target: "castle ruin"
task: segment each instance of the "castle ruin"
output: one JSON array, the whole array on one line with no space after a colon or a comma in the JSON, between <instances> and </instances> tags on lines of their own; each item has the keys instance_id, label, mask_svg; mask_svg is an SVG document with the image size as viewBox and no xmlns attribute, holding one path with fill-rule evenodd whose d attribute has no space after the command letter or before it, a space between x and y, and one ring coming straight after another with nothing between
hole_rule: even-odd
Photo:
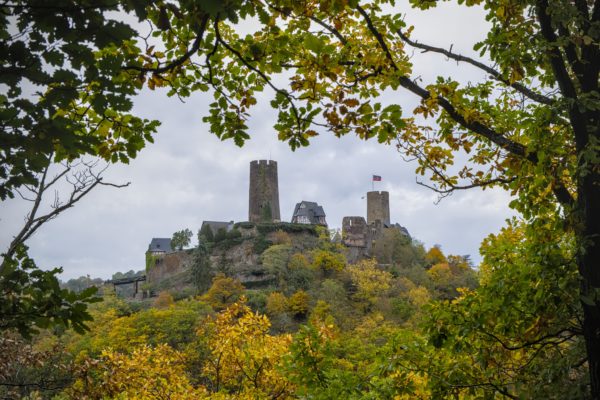
<instances>
[{"instance_id":1,"label":"castle ruin","mask_svg":"<svg viewBox=\"0 0 600 400\"><path fill-rule=\"evenodd\" d=\"M389 192L385 191L372 191L367 193L367 221L361 216L352 216L344 217L342 223L342 243L347 247L347 258L350 263L354 263L362 258L371 256L371 250L375 241L382 237L385 229L397 229L403 234L410 238L408 231L403 227L398 224L391 224L390 219Z\"/></svg>"},{"instance_id":2,"label":"castle ruin","mask_svg":"<svg viewBox=\"0 0 600 400\"><path fill-rule=\"evenodd\" d=\"M281 218L280 215L279 198L278 183L277 162L272 160L255 160L250 163L249 198L249 221L257 223L264 222L280 222Z\"/></svg>"}]
</instances>

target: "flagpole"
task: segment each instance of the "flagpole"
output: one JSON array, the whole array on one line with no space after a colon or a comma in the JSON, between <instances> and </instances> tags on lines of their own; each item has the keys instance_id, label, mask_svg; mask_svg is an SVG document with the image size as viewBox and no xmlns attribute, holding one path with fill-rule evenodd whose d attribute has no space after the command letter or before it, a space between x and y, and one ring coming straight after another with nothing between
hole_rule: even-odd
<instances>
[{"instance_id":1,"label":"flagpole","mask_svg":"<svg viewBox=\"0 0 600 400\"><path fill-rule=\"evenodd\" d=\"M371 179L372 183L372 191L374 191L374 185L373 174L372 176L372 181Z\"/></svg>"}]
</instances>

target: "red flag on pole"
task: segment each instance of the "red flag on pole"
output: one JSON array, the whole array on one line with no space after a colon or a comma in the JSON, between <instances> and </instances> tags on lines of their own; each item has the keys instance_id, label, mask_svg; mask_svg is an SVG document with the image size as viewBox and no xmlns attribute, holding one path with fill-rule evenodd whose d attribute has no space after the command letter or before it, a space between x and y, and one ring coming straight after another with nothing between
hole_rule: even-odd
<instances>
[{"instance_id":1,"label":"red flag on pole","mask_svg":"<svg viewBox=\"0 0 600 400\"><path fill-rule=\"evenodd\" d=\"M372 181L378 181L378 182L382 180L381 176L375 175L372 176Z\"/></svg>"}]
</instances>

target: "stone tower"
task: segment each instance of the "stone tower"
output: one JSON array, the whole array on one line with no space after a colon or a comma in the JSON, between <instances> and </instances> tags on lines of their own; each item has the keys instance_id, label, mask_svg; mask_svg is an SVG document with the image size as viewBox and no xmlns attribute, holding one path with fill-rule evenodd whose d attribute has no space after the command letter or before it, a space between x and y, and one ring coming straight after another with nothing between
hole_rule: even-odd
<instances>
[{"instance_id":1,"label":"stone tower","mask_svg":"<svg viewBox=\"0 0 600 400\"><path fill-rule=\"evenodd\" d=\"M384 225L390 225L389 192L385 191L371 191L367 193L367 223L370 224L374 223L376 220L380 220Z\"/></svg>"},{"instance_id":2,"label":"stone tower","mask_svg":"<svg viewBox=\"0 0 600 400\"><path fill-rule=\"evenodd\" d=\"M255 160L250 163L249 203L249 222L281 222L279 202L278 183L277 162L270 160Z\"/></svg>"}]
</instances>

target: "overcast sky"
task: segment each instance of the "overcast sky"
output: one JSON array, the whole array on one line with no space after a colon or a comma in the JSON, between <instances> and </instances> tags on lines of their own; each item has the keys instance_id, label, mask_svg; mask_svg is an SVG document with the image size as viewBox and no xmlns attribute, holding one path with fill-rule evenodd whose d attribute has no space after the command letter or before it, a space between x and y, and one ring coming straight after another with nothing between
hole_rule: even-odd
<instances>
[{"instance_id":1,"label":"overcast sky","mask_svg":"<svg viewBox=\"0 0 600 400\"><path fill-rule=\"evenodd\" d=\"M170 237L174 231L188 227L196 233L203 220L244 221L248 219L248 181L250 160L270 158L278 162L281 219L289 222L295 204L302 200L315 201L324 207L330 228L340 228L343 216L366 216L366 200L362 198L371 188L371 175L383 176L374 189L390 191L391 220L406 227L412 236L429 247L439 243L446 254L470 255L476 262L480 260L478 247L484 237L499 230L511 213L507 206L510 197L502 191L473 190L455 194L436 205L437 195L415 183L415 164L403 161L394 147L359 140L350 136L339 139L325 133L313 140L311 146L291 152L287 144L277 141L273 126L276 116L265 99L254 110L250 124L252 139L241 149L232 142L220 142L201 121L212 98L206 94L194 95L184 103L166 96L164 92L144 91L135 101L135 112L141 116L163 121L153 144L149 144L130 165L114 165L106 173L107 179L116 183L132 182L129 187L121 189L102 187L95 190L72 209L44 226L28 243L30 252L41 268L62 266L64 280L88 274L93 277L109 278L114 272L144 269L144 254L152 237ZM472 45L485 35L486 26L481 10L460 8L445 5L433 11L417 12L404 5L408 22L416 24L412 38L434 45L448 47L452 44L454 50L473 55ZM454 76L463 82L486 79L485 75L475 69L449 62L442 57L415 52L415 76L420 75L424 84L433 81L437 75ZM0 246L3 250L22 224L28 204L15 200L4 202L0 210ZM418 102L412 94L400 90L386 97L402 105L405 112L410 112Z\"/></svg>"}]
</instances>

